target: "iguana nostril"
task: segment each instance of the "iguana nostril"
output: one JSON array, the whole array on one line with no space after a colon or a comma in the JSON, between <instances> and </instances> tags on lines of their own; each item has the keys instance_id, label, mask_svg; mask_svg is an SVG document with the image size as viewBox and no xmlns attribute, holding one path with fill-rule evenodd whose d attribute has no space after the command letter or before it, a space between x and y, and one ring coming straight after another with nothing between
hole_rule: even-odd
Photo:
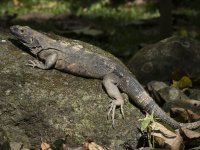
<instances>
[{"instance_id":1,"label":"iguana nostril","mask_svg":"<svg viewBox=\"0 0 200 150\"><path fill-rule=\"evenodd\" d=\"M11 26L10 29L11 33L15 34L13 33L17 32L18 28L17 30L16 26Z\"/></svg>"},{"instance_id":2,"label":"iguana nostril","mask_svg":"<svg viewBox=\"0 0 200 150\"><path fill-rule=\"evenodd\" d=\"M12 32L14 30L14 26L11 26L10 29Z\"/></svg>"}]
</instances>

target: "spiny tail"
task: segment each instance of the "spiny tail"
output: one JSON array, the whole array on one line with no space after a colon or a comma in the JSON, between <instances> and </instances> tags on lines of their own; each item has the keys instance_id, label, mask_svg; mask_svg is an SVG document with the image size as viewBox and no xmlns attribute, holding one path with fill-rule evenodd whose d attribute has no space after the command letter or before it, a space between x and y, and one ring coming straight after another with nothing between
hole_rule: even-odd
<instances>
[{"instance_id":1,"label":"spiny tail","mask_svg":"<svg viewBox=\"0 0 200 150\"><path fill-rule=\"evenodd\" d=\"M200 127L200 121L198 121L191 123L180 123L176 121L165 113L157 104L158 103L155 103L152 99L152 102L148 102L150 103L143 109L147 111L147 112L151 114L151 113L155 113L154 114L155 117L160 119L163 122L169 125L173 128L177 129L183 127L187 128L188 129L195 129L199 127ZM147 94L147 99L148 97L152 98L148 95Z\"/></svg>"},{"instance_id":2,"label":"spiny tail","mask_svg":"<svg viewBox=\"0 0 200 150\"><path fill-rule=\"evenodd\" d=\"M122 85L121 88L124 92L128 94L129 96L139 108L149 113L149 114L154 113L154 115L155 117L160 119L162 122L167 124L173 128L177 129L183 127L185 127L189 129L194 129L200 127L200 121L199 121L192 123L180 123L176 121L166 114L155 102L144 89L140 83L131 75L129 75L124 81L121 85Z\"/></svg>"}]
</instances>

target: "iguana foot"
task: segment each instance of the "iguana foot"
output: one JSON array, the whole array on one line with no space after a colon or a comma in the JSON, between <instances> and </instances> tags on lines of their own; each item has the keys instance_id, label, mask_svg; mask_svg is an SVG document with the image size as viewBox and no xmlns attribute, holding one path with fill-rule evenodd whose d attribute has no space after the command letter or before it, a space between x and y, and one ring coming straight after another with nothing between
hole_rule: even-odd
<instances>
[{"instance_id":1,"label":"iguana foot","mask_svg":"<svg viewBox=\"0 0 200 150\"><path fill-rule=\"evenodd\" d=\"M120 92L117 86L117 85L119 82L119 77L111 73L111 74L106 75L103 80L103 84L108 94L112 99L111 104L109 106L109 110L107 114L108 119L109 118L111 111L112 113L111 117L112 121L112 125L114 128L114 120L116 107L118 107L119 105L121 113L123 118L124 118L124 111L123 109L124 101Z\"/></svg>"},{"instance_id":2,"label":"iguana foot","mask_svg":"<svg viewBox=\"0 0 200 150\"><path fill-rule=\"evenodd\" d=\"M46 70L47 69L52 68L50 67L55 64L53 63L55 62L47 61L44 63L40 61L36 60L29 60L27 64L25 64L34 68L35 67L36 67L40 69Z\"/></svg>"},{"instance_id":3,"label":"iguana foot","mask_svg":"<svg viewBox=\"0 0 200 150\"><path fill-rule=\"evenodd\" d=\"M115 113L116 107L120 106L120 110L123 118L124 118L124 112L123 107L124 101L122 100L117 99L119 100L112 100L111 104L110 104L108 113L107 114L107 118L109 118L110 116L111 111L112 113L111 118L112 120L112 125L114 128L114 123Z\"/></svg>"},{"instance_id":4,"label":"iguana foot","mask_svg":"<svg viewBox=\"0 0 200 150\"><path fill-rule=\"evenodd\" d=\"M34 68L36 67L40 68L42 64L40 64L42 63L37 60L28 60L28 63L25 65L30 66Z\"/></svg>"}]
</instances>

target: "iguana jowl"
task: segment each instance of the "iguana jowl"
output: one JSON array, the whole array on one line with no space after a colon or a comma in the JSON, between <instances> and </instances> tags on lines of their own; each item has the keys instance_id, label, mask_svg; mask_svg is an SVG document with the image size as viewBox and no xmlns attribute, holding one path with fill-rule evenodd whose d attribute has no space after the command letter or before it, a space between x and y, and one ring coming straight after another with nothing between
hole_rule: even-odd
<instances>
[{"instance_id":1,"label":"iguana jowl","mask_svg":"<svg viewBox=\"0 0 200 150\"><path fill-rule=\"evenodd\" d=\"M109 110L108 115L112 112L112 120L114 125L114 117L116 106L120 106L121 112L124 117L123 107L124 101L121 95L120 90L128 95L134 102L139 108L149 113L154 113L154 116L158 118L163 122L169 125L174 128L185 127L189 129L193 129L200 126L200 121L192 123L180 123L176 121L167 115L154 101L148 94L141 85L135 78L132 73L128 70L124 64L115 57L109 53L89 44L84 43L83 45L75 40L71 40L71 42L67 42L60 40L56 40L49 37L41 33L34 30L27 26L22 26L16 25L10 27L11 33L22 43L30 49L30 52L34 54L39 60L29 61L28 65L42 69L49 69L54 68L64 72L68 72L79 76L95 78L103 80L103 84L109 96L113 99Z\"/></svg>"}]
</instances>

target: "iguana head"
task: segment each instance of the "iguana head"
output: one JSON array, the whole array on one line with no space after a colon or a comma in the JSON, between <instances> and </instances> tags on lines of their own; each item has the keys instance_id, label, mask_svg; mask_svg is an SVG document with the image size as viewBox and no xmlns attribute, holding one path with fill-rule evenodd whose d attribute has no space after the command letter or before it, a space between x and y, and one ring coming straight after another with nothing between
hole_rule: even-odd
<instances>
[{"instance_id":1,"label":"iguana head","mask_svg":"<svg viewBox=\"0 0 200 150\"><path fill-rule=\"evenodd\" d=\"M43 34L34 30L27 26L25 26L15 25L10 27L11 33L13 35L22 43L26 46L30 48L30 49L33 54L37 54L37 52L43 49L48 49L50 47L50 43L56 41Z\"/></svg>"}]
</instances>

